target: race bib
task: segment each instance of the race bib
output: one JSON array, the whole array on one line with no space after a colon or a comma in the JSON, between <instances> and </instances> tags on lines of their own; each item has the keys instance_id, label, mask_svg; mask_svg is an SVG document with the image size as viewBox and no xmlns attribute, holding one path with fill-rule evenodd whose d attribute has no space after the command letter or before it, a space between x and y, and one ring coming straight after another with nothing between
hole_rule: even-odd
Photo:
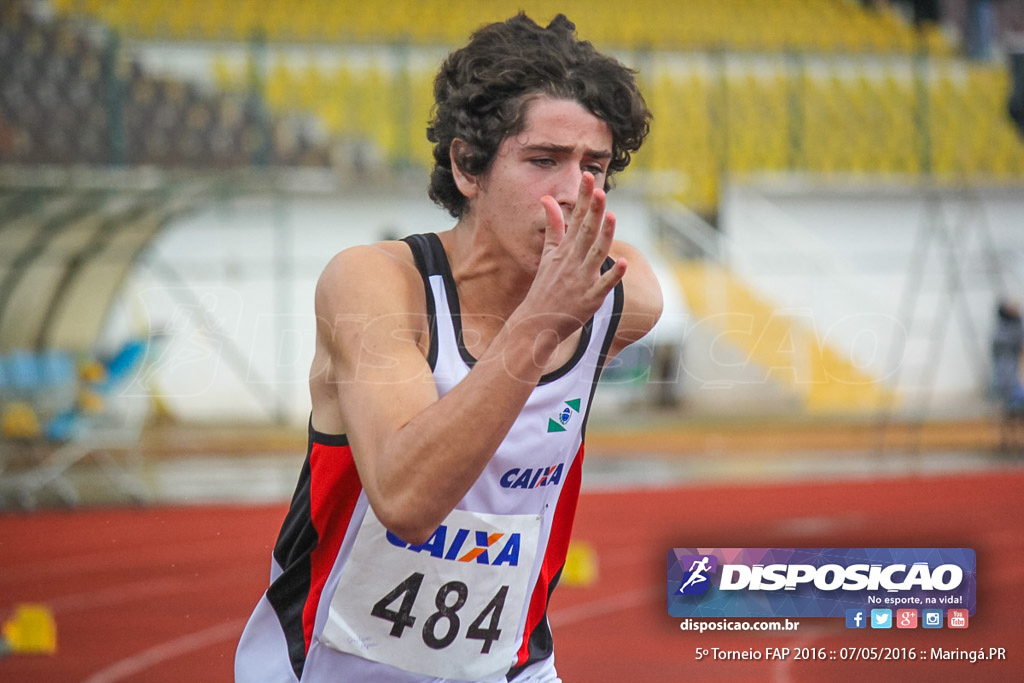
<instances>
[{"instance_id":1,"label":"race bib","mask_svg":"<svg viewBox=\"0 0 1024 683\"><path fill-rule=\"evenodd\" d=\"M529 591L529 581L537 549L541 523L540 515L497 515L453 510L426 543L412 546L389 533L368 508L331 601L329 616L322 635L324 643L337 650L420 674L465 681L500 681L515 662L517 651L516 634Z\"/></svg>"}]
</instances>

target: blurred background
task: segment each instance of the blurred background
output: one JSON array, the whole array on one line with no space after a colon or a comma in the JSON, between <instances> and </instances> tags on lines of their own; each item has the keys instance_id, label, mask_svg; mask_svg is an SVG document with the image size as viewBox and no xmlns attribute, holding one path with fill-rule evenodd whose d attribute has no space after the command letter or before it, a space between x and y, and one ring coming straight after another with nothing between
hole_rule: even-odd
<instances>
[{"instance_id":1,"label":"blurred background","mask_svg":"<svg viewBox=\"0 0 1024 683\"><path fill-rule=\"evenodd\" d=\"M443 57L480 25L524 11L544 25L559 11L576 22L579 35L634 68L655 117L650 137L610 196L622 239L640 247L655 264L667 299L664 320L604 373L588 431L589 487L762 478L801 479L815 473L867 475L922 462L946 472L1018 466L1024 442L1024 397L1019 388L1024 290L1024 0L825 0L609 1L349 0L0 0L0 527L26 512L117 503L281 503L289 498L303 456L309 405L306 383L314 345L313 288L330 256L351 245L449 228L453 220L426 197L430 147L425 137L433 75Z\"/></svg>"},{"instance_id":2,"label":"blurred background","mask_svg":"<svg viewBox=\"0 0 1024 683\"><path fill-rule=\"evenodd\" d=\"M424 134L438 61L481 24L525 10L543 24L556 12L548 2L374 2L3 0L0 44L0 391L7 451L4 495L15 504L30 505L41 495L78 496L56 469L10 481L19 458L40 461L39 449L95 438L180 446L217 426L302 433L310 409L306 383L313 348L312 291L327 258L350 245L450 227L451 219L425 197L430 148ZM651 418L676 425L704 420L841 420L869 426L969 419L999 427L1005 408L995 387L993 340L999 329L998 305L1024 296L1024 3L1017 1L742 0L700 3L639 0L624 12L616 3L568 1L557 7L577 23L579 33L636 70L655 117L652 135L611 196L622 238L642 248L654 260L668 299L663 323L607 371L595 410L609 423ZM78 444L57 459L62 467L93 459ZM138 494L153 484L135 471Z\"/></svg>"}]
</instances>

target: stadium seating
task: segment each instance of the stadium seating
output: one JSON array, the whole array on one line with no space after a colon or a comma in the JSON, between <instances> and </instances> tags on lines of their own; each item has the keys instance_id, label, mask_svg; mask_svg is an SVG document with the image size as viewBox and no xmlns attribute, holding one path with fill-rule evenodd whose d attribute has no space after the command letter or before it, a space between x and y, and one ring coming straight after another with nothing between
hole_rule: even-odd
<instances>
[{"instance_id":1,"label":"stadium seating","mask_svg":"<svg viewBox=\"0 0 1024 683\"><path fill-rule=\"evenodd\" d=\"M1024 176L1024 147L1004 113L1008 74L998 66L966 64L949 59L930 59L917 73L913 61L793 56L788 61L780 58L734 59L726 63L695 59L651 64L641 75L656 122L648 145L637 158L636 167L671 179L671 196L704 212L714 207L721 175L789 171L848 176L884 175L910 177L926 172L953 183L971 178L1004 181ZM275 112L312 111L337 139L369 138L385 158L427 165L431 150L423 134L429 113L431 70L412 66L408 71L347 65L320 68L316 63L291 64L282 56L271 67L267 85L268 102ZM226 89L242 87L240 80L222 68L221 85Z\"/></svg>"},{"instance_id":2,"label":"stadium seating","mask_svg":"<svg viewBox=\"0 0 1024 683\"><path fill-rule=\"evenodd\" d=\"M637 67L656 120L649 144L635 160L648 192L683 202L704 214L714 214L723 177L756 173L794 172L843 177L886 176L904 180L924 174L951 183L977 180L1001 182L1024 177L1024 146L1005 114L1009 78L1000 64L965 62L936 26L915 26L889 9L869 10L861 3L830 0L727 0L699 3L638 0L625 12L618 3L570 0L558 7L577 22L580 35L600 45L624 51L621 58ZM125 99L125 158L128 163L243 165L265 157L272 142L276 162L328 164L328 153L313 150L300 130L260 130L260 100L282 123L312 117L344 159L358 167L366 161L429 166L432 151L424 136L438 51L461 42L477 25L522 9L544 22L554 11L544 2L403 0L387 3L347 3L316 0L186 0L182 2L54 0L58 16L90 16L114 28L129 42L153 39L186 41L211 55L210 72L222 93L204 98L193 86L154 80L133 67ZM68 138L48 130L32 161L51 160L74 144L92 150L111 147L108 113L92 99L85 111L58 109L54 117L98 122L94 131ZM252 63L229 59L225 45L250 44L265 66L255 101ZM82 72L94 74L102 95L103 54L78 54ZM27 41L83 51L66 36ZM350 59L337 46L363 49ZM95 160L95 153L78 150L76 159Z\"/></svg>"},{"instance_id":3,"label":"stadium seating","mask_svg":"<svg viewBox=\"0 0 1024 683\"><path fill-rule=\"evenodd\" d=\"M248 92L204 93L194 84L150 75L121 51L117 39L99 41L71 21L46 21L26 11L17 3L4 3L0 31L0 137L0 163L108 165L227 168L254 165L326 165L327 151L292 121L269 118Z\"/></svg>"},{"instance_id":4,"label":"stadium seating","mask_svg":"<svg viewBox=\"0 0 1024 683\"><path fill-rule=\"evenodd\" d=\"M175 2L151 2L147 0L55 0L53 4L62 13L81 13L96 17L123 33L140 38L197 41L246 40L258 34L273 42L386 44L401 41L419 45L451 45L460 43L479 25L523 11L543 22L559 10L575 20L582 34L602 46L629 49L640 47L655 50L700 50L719 49L772 52L791 50L828 51L846 53L911 53L919 46L914 30L890 11L869 11L859 3L830 0L724 0L680 3L669 0L635 0L626 9L619 2L567 0L556 7L542 0L492 0L486 4L470 0L395 0L385 3L334 2L326 0L186 0ZM953 49L937 29L928 28L923 36L930 53L949 53Z\"/></svg>"},{"instance_id":5,"label":"stadium seating","mask_svg":"<svg viewBox=\"0 0 1024 683\"><path fill-rule=\"evenodd\" d=\"M719 179L724 173L739 174L791 171L846 178L886 176L905 181L926 173L938 182L958 183L970 180L1001 183L1024 178L1024 145L1004 113L1009 76L999 66L967 64L949 59L927 61L917 73L913 61L801 58L799 70L780 62L734 62L714 75L698 68L665 68L655 74L648 90L656 121L649 148L638 156L638 167L664 172L673 169L687 181L676 185L675 198L705 212L715 206Z\"/></svg>"}]
</instances>

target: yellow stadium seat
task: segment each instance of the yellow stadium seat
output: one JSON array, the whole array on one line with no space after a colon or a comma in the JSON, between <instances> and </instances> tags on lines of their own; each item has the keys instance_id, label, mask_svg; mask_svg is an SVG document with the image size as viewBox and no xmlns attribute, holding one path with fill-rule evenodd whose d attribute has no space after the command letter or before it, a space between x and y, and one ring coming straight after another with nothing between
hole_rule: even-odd
<instances>
[{"instance_id":1,"label":"yellow stadium seat","mask_svg":"<svg viewBox=\"0 0 1024 683\"><path fill-rule=\"evenodd\" d=\"M165 37L194 40L248 39L254 27L261 24L269 39L305 42L359 41L385 43L403 39L421 44L458 43L479 24L510 16L521 8L542 21L548 21L555 11L549 3L494 0L488 3L446 0L393 0L387 3L334 3L321 0L256 0L189 2L156 2L148 0L57 0L53 5L61 13L80 11L94 15L123 31L142 33L140 37ZM872 50L911 53L917 41L914 30L888 10L873 12L855 3L830 0L721 0L704 3L676 3L665 0L635 0L624 13L620 4L607 0L584 2L568 0L557 8L578 21L584 37L614 47L646 46L655 49L708 49L720 47L743 50L815 50L844 53ZM931 54L951 54L952 47L938 29L928 29L920 35Z\"/></svg>"},{"instance_id":2,"label":"yellow stadium seat","mask_svg":"<svg viewBox=\"0 0 1024 683\"><path fill-rule=\"evenodd\" d=\"M891 10L868 11L860 3L829 0L722 0L706 3L680 3L669 0L634 0L628 12L609 0L567 0L558 7L578 22L579 34L604 48L623 48L642 65L640 77L655 120L651 137L634 167L663 175L672 191L700 210L714 211L722 173L796 170L830 174L912 174L928 171L943 176L1021 177L1024 148L1004 114L1009 80L1002 65L970 65L952 58L953 48L937 29L916 30ZM337 3L314 0L186 0L174 3L139 0L53 0L57 13L88 12L131 37L172 37L194 40L249 40L261 28L272 49L277 42L442 46L460 43L479 25L524 10L544 23L557 11L543 0L446 0L395 0L390 3ZM303 109L318 116L330 134L370 142L391 160L430 165L432 152L424 134L431 104L432 65L404 72L401 58L385 64L368 58L319 64L313 56L308 64L273 60L266 75L266 98L272 110ZM247 75L222 57L211 60L212 79L223 89L247 89ZM914 60L919 48L930 55L922 71Z\"/></svg>"}]
</instances>

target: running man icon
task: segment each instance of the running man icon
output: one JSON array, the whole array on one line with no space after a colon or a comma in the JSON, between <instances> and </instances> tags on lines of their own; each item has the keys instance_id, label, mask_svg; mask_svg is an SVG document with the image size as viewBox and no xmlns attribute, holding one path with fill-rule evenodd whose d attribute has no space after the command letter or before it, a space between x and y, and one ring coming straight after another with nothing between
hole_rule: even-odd
<instances>
[{"instance_id":1,"label":"running man icon","mask_svg":"<svg viewBox=\"0 0 1024 683\"><path fill-rule=\"evenodd\" d=\"M688 569L689 575L685 582L681 585L678 592L684 595L702 593L706 591L707 586L698 586L708 581L706 574L715 570L715 566L711 565L712 556L705 555L693 561Z\"/></svg>"}]
</instances>

